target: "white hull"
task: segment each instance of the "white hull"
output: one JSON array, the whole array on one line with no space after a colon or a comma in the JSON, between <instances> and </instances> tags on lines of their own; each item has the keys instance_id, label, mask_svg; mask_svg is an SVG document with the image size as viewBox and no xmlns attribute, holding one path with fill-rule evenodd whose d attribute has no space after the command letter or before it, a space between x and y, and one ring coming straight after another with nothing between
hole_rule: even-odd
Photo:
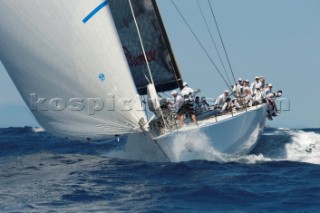
<instances>
[{"instance_id":1,"label":"white hull","mask_svg":"<svg viewBox=\"0 0 320 213\"><path fill-rule=\"evenodd\" d=\"M233 115L229 114L223 115L216 118L212 118L199 122L198 126L194 125L190 125L176 131L154 138L152 142L151 137L142 136L144 141L148 137L148 143L155 143L155 148L160 148L159 152L165 153L165 158L170 161L176 162L190 160L199 160L203 159L208 160L218 157L222 154L241 155L249 153L255 146L264 130L266 118L266 104L263 105L249 108L248 111L234 113Z\"/></svg>"}]
</instances>

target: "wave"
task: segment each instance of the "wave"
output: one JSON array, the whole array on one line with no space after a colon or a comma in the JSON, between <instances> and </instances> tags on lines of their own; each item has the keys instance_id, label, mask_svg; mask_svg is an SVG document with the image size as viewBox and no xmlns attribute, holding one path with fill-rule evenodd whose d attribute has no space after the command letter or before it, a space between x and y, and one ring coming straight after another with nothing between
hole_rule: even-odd
<instances>
[{"instance_id":1,"label":"wave","mask_svg":"<svg viewBox=\"0 0 320 213\"><path fill-rule=\"evenodd\" d=\"M311 163L316 164L320 164L320 129L266 129L266 133L263 134L262 138L255 149L252 151L251 155L255 155L259 154L263 156L266 160L281 161L293 161Z\"/></svg>"},{"instance_id":2,"label":"wave","mask_svg":"<svg viewBox=\"0 0 320 213\"><path fill-rule=\"evenodd\" d=\"M33 130L37 128L35 128L26 126L24 127L14 127L4 128L0 128L0 136L4 136L9 135L7 136L13 135L11 136L23 135L32 133L36 132Z\"/></svg>"},{"instance_id":3,"label":"wave","mask_svg":"<svg viewBox=\"0 0 320 213\"><path fill-rule=\"evenodd\" d=\"M287 154L287 160L294 161L306 162L320 164L320 134L313 132L297 131L292 133L292 142L285 145L285 150Z\"/></svg>"},{"instance_id":4,"label":"wave","mask_svg":"<svg viewBox=\"0 0 320 213\"><path fill-rule=\"evenodd\" d=\"M248 164L275 161L286 161L303 162L315 164L320 164L320 129L296 129L274 128L266 128L259 142L255 148L250 154L243 156L238 156L223 154L211 148L205 135L198 134L193 136L192 140L186 140L182 138L177 141L173 145L174 150L177 157L177 162L182 161L188 161L191 159L203 159L221 163L236 162ZM125 137L105 142L90 142L70 141L52 136L41 128L24 127L18 128L13 127L9 128L4 128L0 129L0 144L2 148L0 152L0 157L4 155L13 155L27 153L27 154L41 152L69 153L102 155L111 158L117 158L129 160L152 161L157 161L160 159L152 159L153 154L149 155L147 153L146 144L140 143L132 143L128 144ZM195 152L188 152L189 149L195 150Z\"/></svg>"}]
</instances>

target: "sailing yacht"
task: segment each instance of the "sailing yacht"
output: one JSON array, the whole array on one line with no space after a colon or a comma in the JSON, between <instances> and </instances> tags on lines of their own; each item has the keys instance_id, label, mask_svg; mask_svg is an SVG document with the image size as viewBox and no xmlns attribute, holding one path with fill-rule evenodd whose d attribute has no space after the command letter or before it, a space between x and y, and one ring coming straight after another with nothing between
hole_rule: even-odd
<instances>
[{"instance_id":1,"label":"sailing yacht","mask_svg":"<svg viewBox=\"0 0 320 213\"><path fill-rule=\"evenodd\" d=\"M178 126L173 118L164 115L158 94L176 89L181 89L183 80L178 67L155 0L90 0L46 1L42 0L8 1L2 0L0 4L0 59L28 107L43 128L54 135L72 140L102 140L127 134L129 142L143 142L151 146L153 151L170 161L180 161L175 151L175 145L181 140L193 142L194 136L201 135L211 149L227 154L246 154L255 146L264 129L266 118L266 104L252 107L219 116L208 116L198 121L198 125ZM186 143L186 150L191 153L194 148ZM149 116L149 107L153 112L153 116Z\"/></svg>"}]
</instances>

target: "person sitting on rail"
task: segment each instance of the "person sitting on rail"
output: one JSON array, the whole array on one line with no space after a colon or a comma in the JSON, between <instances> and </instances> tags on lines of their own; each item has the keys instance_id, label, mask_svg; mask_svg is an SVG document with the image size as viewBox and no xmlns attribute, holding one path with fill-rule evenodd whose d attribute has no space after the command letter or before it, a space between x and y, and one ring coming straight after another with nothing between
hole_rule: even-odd
<instances>
[{"instance_id":1,"label":"person sitting on rail","mask_svg":"<svg viewBox=\"0 0 320 213\"><path fill-rule=\"evenodd\" d=\"M220 112L220 113L224 113L231 112L234 106L234 102L232 101L230 97L227 97L225 102Z\"/></svg>"},{"instance_id":2,"label":"person sitting on rail","mask_svg":"<svg viewBox=\"0 0 320 213\"><path fill-rule=\"evenodd\" d=\"M264 93L260 90L261 89L257 87L256 90L255 94L254 94L252 99L253 101L252 105L255 106L263 103L264 101L265 103L265 98Z\"/></svg>"},{"instance_id":3,"label":"person sitting on rail","mask_svg":"<svg viewBox=\"0 0 320 213\"><path fill-rule=\"evenodd\" d=\"M201 97L202 108L203 107L209 107L210 106L205 97Z\"/></svg>"},{"instance_id":4,"label":"person sitting on rail","mask_svg":"<svg viewBox=\"0 0 320 213\"><path fill-rule=\"evenodd\" d=\"M278 110L276 104L275 99L282 96L282 90L279 90L275 93L269 93L268 97L266 99L268 104L268 108L267 112L269 116L277 116L277 114L276 114Z\"/></svg>"},{"instance_id":5,"label":"person sitting on rail","mask_svg":"<svg viewBox=\"0 0 320 213\"><path fill-rule=\"evenodd\" d=\"M222 109L222 108L224 105L226 101L229 96L229 91L227 90L225 90L224 93L219 96L216 100L214 104L214 108L217 109Z\"/></svg>"},{"instance_id":6,"label":"person sitting on rail","mask_svg":"<svg viewBox=\"0 0 320 213\"><path fill-rule=\"evenodd\" d=\"M243 83L243 85L241 89L241 93L240 96L241 98L245 96L245 92L243 91L248 90L249 90L250 93L250 91L249 80L244 80Z\"/></svg>"},{"instance_id":7,"label":"person sitting on rail","mask_svg":"<svg viewBox=\"0 0 320 213\"><path fill-rule=\"evenodd\" d=\"M261 84L260 79L257 75L255 78L255 81L253 81L250 87L250 91L252 96L254 94L256 90L254 90L258 87L261 88Z\"/></svg>"},{"instance_id":8,"label":"person sitting on rail","mask_svg":"<svg viewBox=\"0 0 320 213\"><path fill-rule=\"evenodd\" d=\"M235 97L239 97L241 93L241 89L243 85L243 82L241 78L239 78L238 81L238 83L232 86L232 90L233 94Z\"/></svg>"},{"instance_id":9,"label":"person sitting on rail","mask_svg":"<svg viewBox=\"0 0 320 213\"><path fill-rule=\"evenodd\" d=\"M252 105L252 96L250 92L250 89L249 88L245 88L244 91L244 95L240 98L237 99L237 101L241 107L242 108L248 107Z\"/></svg>"}]
</instances>

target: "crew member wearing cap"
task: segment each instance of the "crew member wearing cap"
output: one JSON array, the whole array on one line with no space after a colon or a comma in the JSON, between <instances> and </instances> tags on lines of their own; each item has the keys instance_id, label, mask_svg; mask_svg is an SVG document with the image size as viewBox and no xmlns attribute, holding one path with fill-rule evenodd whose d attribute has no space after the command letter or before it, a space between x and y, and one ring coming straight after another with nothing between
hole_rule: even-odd
<instances>
[{"instance_id":1,"label":"crew member wearing cap","mask_svg":"<svg viewBox=\"0 0 320 213\"><path fill-rule=\"evenodd\" d=\"M240 79L239 77L238 82L236 85L232 86L232 91L235 97L240 97L241 93L241 89L243 85L243 82L241 77Z\"/></svg>"},{"instance_id":2,"label":"crew member wearing cap","mask_svg":"<svg viewBox=\"0 0 320 213\"><path fill-rule=\"evenodd\" d=\"M184 102L182 106L181 105L180 118L180 125L183 126L184 124L184 115L191 115L192 120L195 124L197 122L196 119L194 105L193 101L193 97L195 93L199 92L199 90L195 90L189 87L187 82L184 82L183 85L183 89L181 90L181 94L184 100Z\"/></svg>"},{"instance_id":3,"label":"crew member wearing cap","mask_svg":"<svg viewBox=\"0 0 320 213\"><path fill-rule=\"evenodd\" d=\"M190 87L189 86L187 82L183 82L183 87L181 91L181 93L182 97L186 96L187 94L192 101L194 100L194 98L195 94L200 92L200 89L193 89Z\"/></svg>"},{"instance_id":4,"label":"crew member wearing cap","mask_svg":"<svg viewBox=\"0 0 320 213\"><path fill-rule=\"evenodd\" d=\"M269 85L268 83L264 89L264 91L266 98L272 98L274 95L274 93L272 93L272 86L273 86L270 82Z\"/></svg>"},{"instance_id":5,"label":"crew member wearing cap","mask_svg":"<svg viewBox=\"0 0 320 213\"><path fill-rule=\"evenodd\" d=\"M260 76L259 79L260 85L261 83L260 89L263 89L265 86L265 80L264 76Z\"/></svg>"},{"instance_id":6,"label":"crew member wearing cap","mask_svg":"<svg viewBox=\"0 0 320 213\"><path fill-rule=\"evenodd\" d=\"M170 94L174 97L174 101L173 106L175 108L176 112L180 112L178 111L180 110L182 105L183 105L184 100L183 99L178 93L177 91L174 91Z\"/></svg>"},{"instance_id":7,"label":"crew member wearing cap","mask_svg":"<svg viewBox=\"0 0 320 213\"><path fill-rule=\"evenodd\" d=\"M262 104L265 97L264 98L264 93L261 91L259 87L257 87L255 92L253 96L253 104L251 105L257 105Z\"/></svg>"},{"instance_id":8,"label":"crew member wearing cap","mask_svg":"<svg viewBox=\"0 0 320 213\"><path fill-rule=\"evenodd\" d=\"M251 96L250 90L249 88L245 88L244 90L244 94L242 98L238 98L236 102L235 103L236 107L239 108L251 106L252 94ZM236 103L240 104L237 107Z\"/></svg>"},{"instance_id":9,"label":"crew member wearing cap","mask_svg":"<svg viewBox=\"0 0 320 213\"><path fill-rule=\"evenodd\" d=\"M243 83L243 85L241 89L241 92L239 97L242 98L247 95L245 93L245 92L243 91L248 90L250 91L249 82L249 80L244 80Z\"/></svg>"},{"instance_id":10,"label":"crew member wearing cap","mask_svg":"<svg viewBox=\"0 0 320 213\"><path fill-rule=\"evenodd\" d=\"M276 93L272 93L272 84L269 83L268 85L267 83L268 93L266 93L266 98L268 105L267 112L269 117L270 116L277 116L276 111L277 113L277 108L275 100L276 98L281 97L282 93L281 89L280 91L279 89Z\"/></svg>"},{"instance_id":11,"label":"crew member wearing cap","mask_svg":"<svg viewBox=\"0 0 320 213\"><path fill-rule=\"evenodd\" d=\"M250 91L252 95L255 93L255 89L258 87L261 88L261 84L262 85L260 81L260 79L257 75L255 78L255 81L253 81L250 87Z\"/></svg>"},{"instance_id":12,"label":"crew member wearing cap","mask_svg":"<svg viewBox=\"0 0 320 213\"><path fill-rule=\"evenodd\" d=\"M201 97L201 102L203 107L209 107L210 106L207 101L205 97Z\"/></svg>"},{"instance_id":13,"label":"crew member wearing cap","mask_svg":"<svg viewBox=\"0 0 320 213\"><path fill-rule=\"evenodd\" d=\"M184 116L183 111L183 107L182 107L184 103L184 99L179 95L177 91L174 91L171 93L174 98L174 105L173 103L174 108L177 113L177 117L181 123L181 119L182 119L184 118L180 118ZM183 123L180 124L183 125Z\"/></svg>"},{"instance_id":14,"label":"crew member wearing cap","mask_svg":"<svg viewBox=\"0 0 320 213\"><path fill-rule=\"evenodd\" d=\"M226 101L229 96L229 91L227 90L225 90L224 93L219 96L216 100L214 104L215 108L218 109L222 109L222 108L224 105Z\"/></svg>"}]
</instances>

